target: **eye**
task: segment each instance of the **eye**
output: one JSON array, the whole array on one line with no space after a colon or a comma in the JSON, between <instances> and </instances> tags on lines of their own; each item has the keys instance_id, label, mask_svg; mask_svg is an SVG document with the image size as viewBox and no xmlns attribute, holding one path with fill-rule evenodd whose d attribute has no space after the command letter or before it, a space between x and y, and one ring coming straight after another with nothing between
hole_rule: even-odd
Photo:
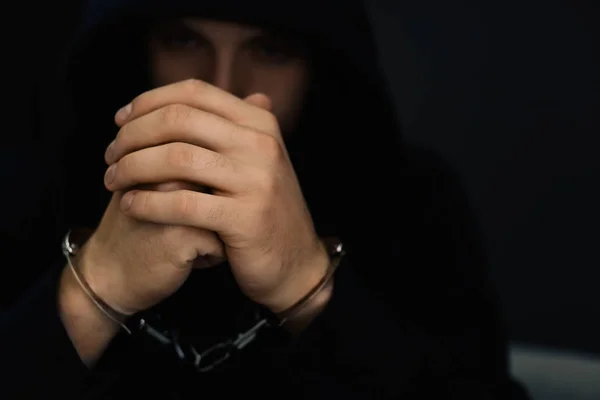
<instances>
[{"instance_id":1,"label":"eye","mask_svg":"<svg viewBox=\"0 0 600 400\"><path fill-rule=\"evenodd\" d=\"M285 64L301 57L302 53L300 48L288 41L270 37L262 37L256 39L251 46L252 53L259 61L274 64Z\"/></svg>"},{"instance_id":2,"label":"eye","mask_svg":"<svg viewBox=\"0 0 600 400\"><path fill-rule=\"evenodd\" d=\"M196 36L183 31L181 32L174 32L168 33L162 38L162 42L166 47L174 49L191 49L200 46L200 43Z\"/></svg>"},{"instance_id":3,"label":"eye","mask_svg":"<svg viewBox=\"0 0 600 400\"><path fill-rule=\"evenodd\" d=\"M204 45L205 43L199 35L180 22L169 22L158 27L153 34L155 40L166 49L173 50L189 50L198 48Z\"/></svg>"},{"instance_id":4,"label":"eye","mask_svg":"<svg viewBox=\"0 0 600 400\"><path fill-rule=\"evenodd\" d=\"M262 59L267 60L274 63L281 64L288 61L293 57L285 49L277 46L270 45L266 45L257 49L257 53Z\"/></svg>"}]
</instances>

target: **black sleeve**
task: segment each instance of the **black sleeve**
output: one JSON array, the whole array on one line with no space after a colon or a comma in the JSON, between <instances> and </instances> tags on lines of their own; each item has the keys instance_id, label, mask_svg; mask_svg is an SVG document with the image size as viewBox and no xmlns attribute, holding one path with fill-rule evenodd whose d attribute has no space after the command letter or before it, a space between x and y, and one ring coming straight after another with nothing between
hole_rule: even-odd
<instances>
[{"instance_id":1,"label":"black sleeve","mask_svg":"<svg viewBox=\"0 0 600 400\"><path fill-rule=\"evenodd\" d=\"M287 375L295 381L294 387L304 394L299 398L326 399L341 395L347 399L391 398L490 399L506 399L512 386L506 371L494 374L483 364L491 360L483 360L483 328L474 323L463 327L463 331L450 336L428 330L409 321L402 320L399 310L383 302L363 284L347 261L345 270L340 270L336 277L335 294L324 312L297 341L286 360Z\"/></svg>"},{"instance_id":2,"label":"black sleeve","mask_svg":"<svg viewBox=\"0 0 600 400\"><path fill-rule=\"evenodd\" d=\"M139 370L139 347L124 333L118 334L111 342L94 367L90 369L83 363L62 322L58 307L58 285L63 267L61 262L58 268L53 268L28 291L10 308L0 315L0 364L2 368L0 391L2 398L17 399L60 398L64 399L99 398L119 398L121 388L134 380L131 371Z\"/></svg>"},{"instance_id":3,"label":"black sleeve","mask_svg":"<svg viewBox=\"0 0 600 400\"><path fill-rule=\"evenodd\" d=\"M81 388L80 384L88 378L89 370L82 362L73 345L62 323L57 310L57 287L60 269L55 269L46 276L11 308L0 316L0 350L3 379L0 388L3 398L74 398Z\"/></svg>"},{"instance_id":4,"label":"black sleeve","mask_svg":"<svg viewBox=\"0 0 600 400\"><path fill-rule=\"evenodd\" d=\"M391 239L367 244L373 247L372 257L348 256L342 262L335 277L334 294L325 310L297 340L284 358L285 375L294 381L300 398L320 399L341 398L389 398L488 399L525 398L517 396L508 372L507 347L493 293L484 270L485 259L477 230L469 213L464 194L452 176L442 168L418 168L405 181L408 190L412 190L416 202L412 207L405 203L402 208L409 210L397 222L404 232Z\"/></svg>"},{"instance_id":5,"label":"black sleeve","mask_svg":"<svg viewBox=\"0 0 600 400\"><path fill-rule=\"evenodd\" d=\"M8 399L60 397L73 398L79 389L78 384L87 379L89 372L79 357L60 319L57 306L57 286L64 261L60 252L60 243L55 233L57 193L55 189L55 181L47 177L52 169L40 149L32 141L9 147L2 147L0 159L4 189L1 201L6 212L0 226L0 258L3 264L3 271L0 280L0 367L0 397Z\"/></svg>"}]
</instances>

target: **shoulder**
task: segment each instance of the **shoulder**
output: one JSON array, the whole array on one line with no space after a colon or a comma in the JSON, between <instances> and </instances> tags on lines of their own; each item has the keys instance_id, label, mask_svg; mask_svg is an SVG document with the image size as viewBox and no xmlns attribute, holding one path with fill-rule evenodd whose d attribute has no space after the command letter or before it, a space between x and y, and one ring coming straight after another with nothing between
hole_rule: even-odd
<instances>
[{"instance_id":1,"label":"shoulder","mask_svg":"<svg viewBox=\"0 0 600 400\"><path fill-rule=\"evenodd\" d=\"M397 189L397 193L394 197L396 202L393 213L397 223L402 223L410 233L412 240L419 240L435 247L451 245L459 246L468 240L474 243L479 241L480 233L479 224L469 195L466 189L464 179L450 162L437 152L414 145L408 144L404 150L405 163L403 168L401 168L394 184Z\"/></svg>"},{"instance_id":2,"label":"shoulder","mask_svg":"<svg viewBox=\"0 0 600 400\"><path fill-rule=\"evenodd\" d=\"M401 175L408 184L414 185L420 194L428 196L435 201L440 201L459 200L455 197L459 197L463 201L467 200L463 177L458 172L456 168L444 157L436 151L412 144L407 144L404 149L404 156L406 161L404 170Z\"/></svg>"},{"instance_id":3,"label":"shoulder","mask_svg":"<svg viewBox=\"0 0 600 400\"><path fill-rule=\"evenodd\" d=\"M486 288L486 256L479 224L471 206L461 178L447 161L437 153L414 146L407 146L405 150L406 164L401 170L393 186L395 203L388 218L381 222L381 231L385 235L374 235L365 239L369 246L373 264L362 272L378 292L412 301L419 299L426 301L437 299L438 307L453 296L464 297L467 287L480 293ZM375 255L371 249L376 249Z\"/></svg>"}]
</instances>

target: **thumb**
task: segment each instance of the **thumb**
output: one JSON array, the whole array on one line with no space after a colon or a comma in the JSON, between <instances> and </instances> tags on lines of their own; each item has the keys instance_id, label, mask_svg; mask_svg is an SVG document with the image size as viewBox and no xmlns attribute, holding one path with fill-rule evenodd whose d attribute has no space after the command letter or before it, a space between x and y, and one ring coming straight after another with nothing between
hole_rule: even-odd
<instances>
[{"instance_id":1,"label":"thumb","mask_svg":"<svg viewBox=\"0 0 600 400\"><path fill-rule=\"evenodd\" d=\"M266 95L262 93L255 93L245 98L244 101L257 107L264 109L268 111L271 111L272 105L270 98Z\"/></svg>"}]
</instances>

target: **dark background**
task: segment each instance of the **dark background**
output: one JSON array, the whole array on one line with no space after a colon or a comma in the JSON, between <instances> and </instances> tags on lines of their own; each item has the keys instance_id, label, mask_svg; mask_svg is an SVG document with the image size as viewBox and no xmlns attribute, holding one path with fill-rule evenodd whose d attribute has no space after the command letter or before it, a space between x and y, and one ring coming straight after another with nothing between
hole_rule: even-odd
<instances>
[{"instance_id":1,"label":"dark background","mask_svg":"<svg viewBox=\"0 0 600 400\"><path fill-rule=\"evenodd\" d=\"M371 6L384 60L408 140L439 150L461 173L482 225L490 257L490 271L496 283L512 340L519 342L600 353L600 244L599 179L600 87L598 55L598 1L505 1L499 2L428 0L409 1L375 0ZM2 112L4 150L9 143L26 143L36 128L35 112L54 120L53 101L58 95L53 73L57 68L56 61L75 25L80 0L64 0L60 2L14 3L15 10L5 14L6 22L16 22L17 30L5 23L1 31L4 97ZM17 155L3 150L3 162Z\"/></svg>"},{"instance_id":2,"label":"dark background","mask_svg":"<svg viewBox=\"0 0 600 400\"><path fill-rule=\"evenodd\" d=\"M422 0L410 1L375 1L373 10L390 79L397 95L397 102L408 139L440 150L461 172L485 232L491 263L491 270L500 294L512 339L517 341L600 352L600 213L598 209L600 202L600 115L599 2L555 1L513 1L491 2Z\"/></svg>"}]
</instances>

